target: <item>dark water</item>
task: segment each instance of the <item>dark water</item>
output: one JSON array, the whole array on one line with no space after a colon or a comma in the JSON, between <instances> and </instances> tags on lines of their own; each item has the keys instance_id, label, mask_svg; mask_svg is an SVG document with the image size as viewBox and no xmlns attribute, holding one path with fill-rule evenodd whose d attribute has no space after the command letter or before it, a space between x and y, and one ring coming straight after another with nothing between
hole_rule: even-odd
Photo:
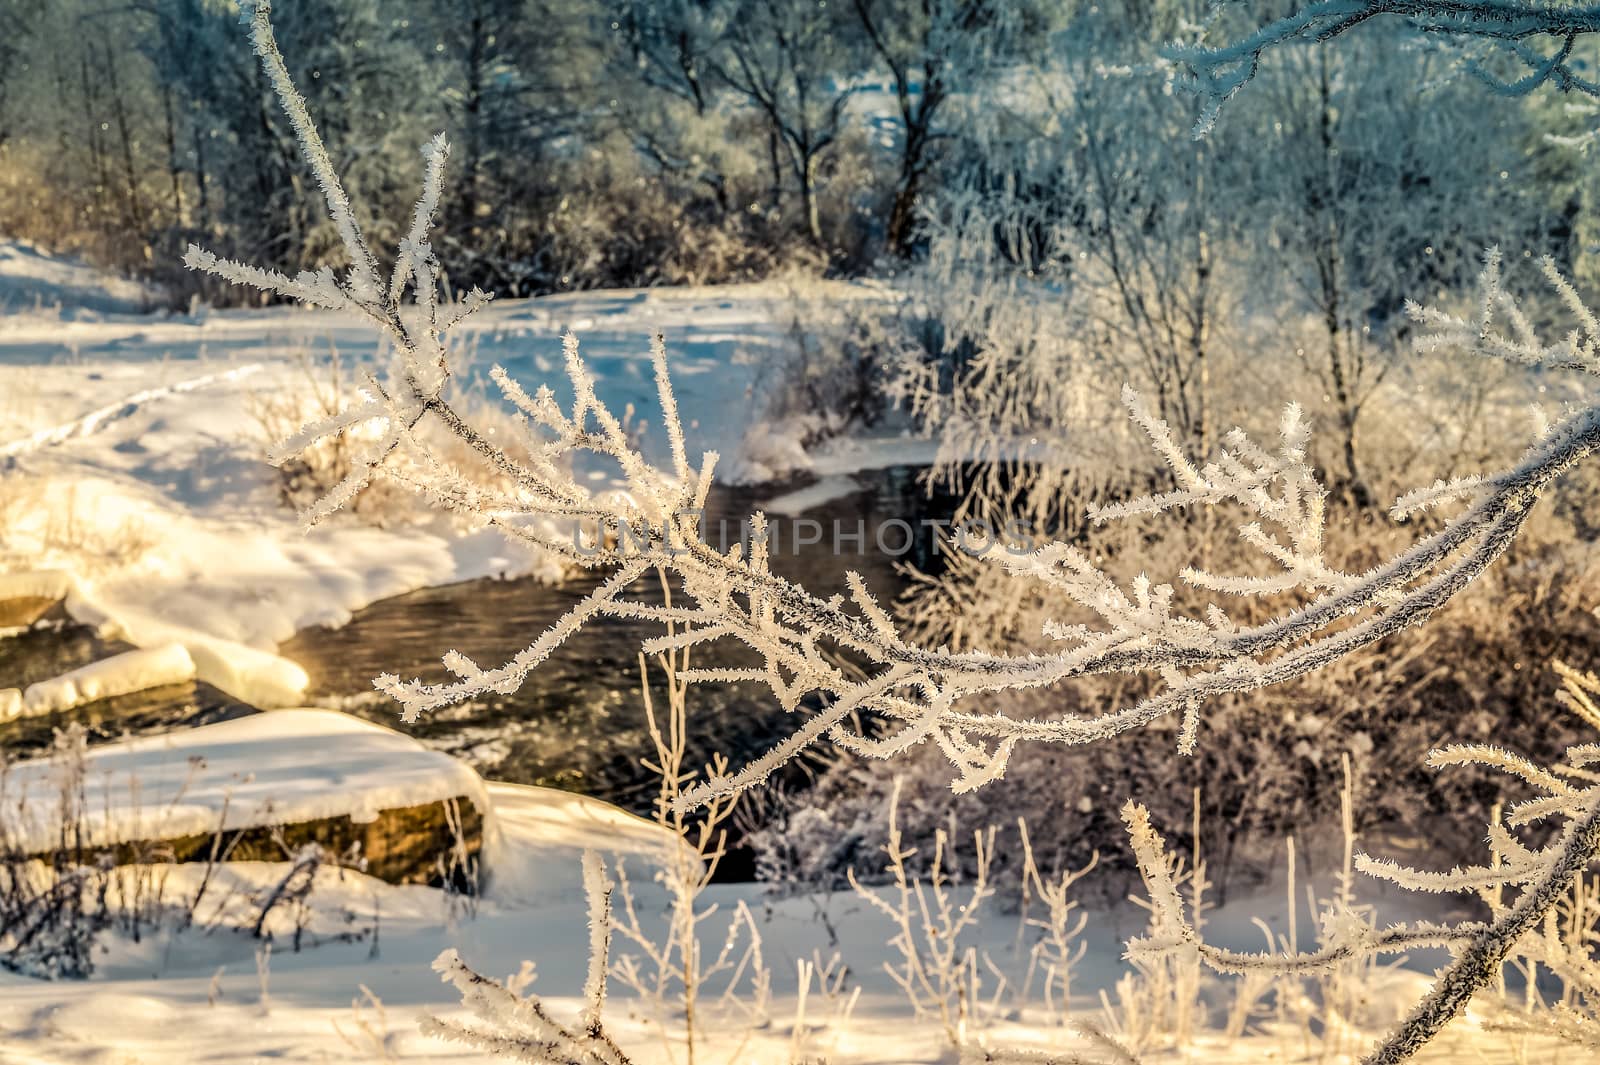
<instances>
[{"instance_id":1,"label":"dark water","mask_svg":"<svg viewBox=\"0 0 1600 1065\"><path fill-rule=\"evenodd\" d=\"M640 693L638 644L661 631L656 625L608 617L577 634L534 672L518 693L478 699L434 713L408 728L428 745L456 754L495 779L560 787L601 797L642 813L651 811L655 781L640 761L651 751ZM303 665L311 676L312 701L327 701L386 724L396 725L394 706L371 691L371 678L383 671L433 681L452 679L439 663L442 652L456 648L486 667L506 661L582 599L600 578L588 576L551 588L528 580L479 581L418 591L371 605L341 628L306 631L280 647L280 652ZM914 469L904 467L854 475L857 490L806 511L802 517L820 525L823 542L796 548L794 540L817 531L774 516L779 546L772 568L820 595L846 591L845 571L857 570L880 601L892 601L909 583L897 562L936 571L939 561L930 528L916 528L917 540L905 554L892 558L876 550L874 531L882 523L948 516L951 500L926 497ZM760 685L700 685L691 690L689 764L699 767L717 750L727 753L737 766L788 732L783 713ZM729 544L738 541L739 522L777 493L724 487L708 503L706 519L713 544L725 520ZM752 665L736 646L697 656L695 665ZM845 538L836 552L832 533L835 521L848 537L862 521L868 534L862 548ZM898 525L884 534L885 545L895 551L905 539ZM641 597L661 598L654 579L640 583Z\"/></svg>"},{"instance_id":2,"label":"dark water","mask_svg":"<svg viewBox=\"0 0 1600 1065\"><path fill-rule=\"evenodd\" d=\"M51 678L130 649L131 645L103 638L92 628L71 621L59 606L28 628L0 640L0 687L25 688L29 685Z\"/></svg>"}]
</instances>

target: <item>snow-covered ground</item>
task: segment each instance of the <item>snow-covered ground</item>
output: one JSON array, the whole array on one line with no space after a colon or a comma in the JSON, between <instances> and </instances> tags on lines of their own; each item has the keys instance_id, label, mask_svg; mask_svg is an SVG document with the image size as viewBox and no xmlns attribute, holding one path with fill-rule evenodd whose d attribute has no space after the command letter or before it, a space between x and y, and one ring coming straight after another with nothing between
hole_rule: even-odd
<instances>
[{"instance_id":1,"label":"snow-covered ground","mask_svg":"<svg viewBox=\"0 0 1600 1065\"><path fill-rule=\"evenodd\" d=\"M0 1063L492 1061L420 1033L420 1018L461 1013L428 964L447 947L490 976L522 973L560 1019L576 1015L588 941L579 856L591 848L626 875L644 934L664 942L668 895L657 875L680 845L668 831L593 799L555 790L477 781L468 770L396 733L328 711L279 711L167 736L140 739L92 751L85 775L90 819L116 793L135 797L137 823L95 824L97 840L208 831L226 799L234 828L252 824L268 802L286 822L465 794L492 813L482 855L487 891L475 904L430 888L390 885L355 872L325 867L316 874L300 949L294 948L296 919L281 909L262 925L270 940L252 936L262 894L286 875L283 863L233 862L212 871L200 863L165 867L149 889L180 907L192 898L193 924L103 934L90 980L48 982L0 972ZM897 964L894 923L852 893L770 900L756 884L714 885L701 897L703 949L713 958L736 913L752 914L761 947L725 1001L726 977L711 980L700 1009L699 1061L782 1064L817 1058L882 1065L954 1060L937 1019L913 1014L886 968ZM963 941L983 958L983 998L963 1025L970 1040L994 1046L1068 1050L1083 1042L1042 1012L1037 996L1018 995L1033 940L1024 913L990 899L980 925ZM1075 1016L1112 1029L1127 1015L1100 999L1121 977L1120 944L1143 920L1133 906L1090 914L1072 975ZM1300 1060L1319 1046L1302 1025L1262 1007L1244 1040L1204 1034L1183 1052L1154 1047L1148 1062ZM615 990L607 1022L638 1065L682 1061L681 1013ZM1285 890L1279 883L1208 913L1210 936L1243 945L1258 937L1252 918L1286 929ZM1477 1016L1451 1038L1455 1052L1470 1044L1477 1062L1557 1061L1548 1048L1485 1032ZM1375 977L1373 1022L1391 1021L1423 990L1424 976L1399 967ZM19 766L7 810L19 792L42 798L50 789L47 767ZM802 964L829 966L843 981L800 995ZM1313 1060L1343 1061L1364 1045L1364 1033L1336 1032L1338 1051ZM639 945L618 937L615 957L640 956ZM768 994L756 994L755 969L767 972Z\"/></svg>"},{"instance_id":2,"label":"snow-covered ground","mask_svg":"<svg viewBox=\"0 0 1600 1065\"><path fill-rule=\"evenodd\" d=\"M25 689L0 689L0 722L16 716L41 714L70 709L97 700L192 680L195 675L194 661L181 644L167 644L125 652L32 684Z\"/></svg>"},{"instance_id":3,"label":"snow-covered ground","mask_svg":"<svg viewBox=\"0 0 1600 1065\"><path fill-rule=\"evenodd\" d=\"M315 916L305 948L295 953L281 924L271 953L238 927L210 927L209 903L189 931L148 933L142 943L112 936L89 981L54 983L0 973L0 1061L3 1065L294 1062L486 1062L497 1060L420 1034L417 1022L429 1014L468 1019L429 967L438 952L454 947L472 967L501 980L533 961L532 990L559 1020L571 1022L578 1014L588 935L578 869L581 849L591 845L625 864L645 926L660 929L666 898L649 873L667 843L655 827L578 796L543 789L489 785L504 835L489 863L501 863L474 915L431 888L389 886L354 873L323 870L310 898ZM755 912L773 992L758 1016L721 1001L716 983L703 1008L698 1061L729 1065L785 1065L806 1060L882 1065L955 1062L935 1017L917 1018L882 967L898 960L887 943L894 930L887 920L849 894L768 902L749 884L711 887L701 902L717 911L703 929L707 952L720 948L726 919L743 902ZM1336 1050L1323 1056L1317 1034L1264 1005L1242 1040L1204 1033L1187 1049L1147 1049L1146 1063L1353 1062L1372 1036L1358 1032L1335 1033ZM1105 1027L1116 1021L1097 996L1120 976L1120 937L1139 931L1137 910L1090 913L1084 957L1073 970L1075 1017ZM1483 1028L1492 1017L1474 1012L1420 1062L1474 1061L1490 1065L1581 1065L1582 1055ZM636 1065L682 1062L679 1016L614 989L607 1024ZM992 1047L1085 1051L1084 1041L1001 989L997 1005L969 1023L969 1038ZM1015 981L1025 969L1019 916L996 909L971 942ZM234 906L233 921L249 925L248 895L283 875L280 865L237 863L225 867L209 896ZM1426 987L1425 975L1397 968L1375 980L1376 1020L1395 1020ZM1239 898L1212 915L1213 930L1238 925L1240 942L1260 935L1244 922L1254 914L1282 926L1282 906L1270 893ZM836 952L849 971L841 994L830 998L812 985L803 1009L796 991L798 963L829 960ZM179 866L166 883L170 896L192 895L201 868ZM816 914L825 911L838 942L830 944ZM382 1001L382 1013L362 997L366 988ZM995 994L998 982L986 971L985 993ZM617 955L639 951L619 940Z\"/></svg>"},{"instance_id":4,"label":"snow-covered ground","mask_svg":"<svg viewBox=\"0 0 1600 1065\"><path fill-rule=\"evenodd\" d=\"M0 314L13 315L25 313L46 314L72 318L93 317L102 313L139 313L161 305L162 294L134 281L112 277L82 262L48 253L27 242L0 240Z\"/></svg>"}]
</instances>

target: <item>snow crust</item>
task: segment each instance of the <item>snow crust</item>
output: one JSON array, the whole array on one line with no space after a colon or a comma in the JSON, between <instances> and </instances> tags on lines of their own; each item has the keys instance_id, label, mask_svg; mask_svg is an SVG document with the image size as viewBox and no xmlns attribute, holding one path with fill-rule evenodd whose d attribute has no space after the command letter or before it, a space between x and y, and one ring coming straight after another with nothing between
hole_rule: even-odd
<instances>
[{"instance_id":1,"label":"snow crust","mask_svg":"<svg viewBox=\"0 0 1600 1065\"><path fill-rule=\"evenodd\" d=\"M0 446L0 458L10 457L29 451L62 443L75 437L91 435L113 420L136 413L142 406L155 400L190 392L220 383L239 380L259 372L263 368L258 364L248 364L233 369L211 374L205 374L172 384L153 386L91 411L60 425L45 428Z\"/></svg>"},{"instance_id":2,"label":"snow crust","mask_svg":"<svg viewBox=\"0 0 1600 1065\"><path fill-rule=\"evenodd\" d=\"M436 889L384 884L357 873L323 869L311 894L313 947L294 953L281 923L263 982L255 958L263 943L244 934L195 927L184 933L149 935L140 943L113 937L91 980L70 987L0 972L0 1064L147 1062L219 1065L265 1061L488 1065L493 1059L421 1035L417 1022L426 1013L465 1018L428 965L447 946L488 974L501 978L533 959L534 992L561 1019L578 1016L588 934L575 855L542 834L553 821L516 821L500 808L505 845L547 869L545 890L523 896L490 893L473 917L452 919ZM817 915L828 914L839 950L863 994L847 1026L832 1027L832 1007L813 987L805 1016L810 1058L851 1065L947 1065L955 1059L932 1020L914 1017L879 965L893 957L884 942L894 931L883 917L845 894L783 899L763 898L760 885L715 885L704 895L706 943L717 946L727 917L741 901L760 913L764 959L774 975L769 1022L750 1032L744 1013L722 1014L713 999L701 1018L704 1060L742 1065L791 1065L795 1058L795 965L826 940ZM1204 1034L1192 1048L1148 1051L1146 1065L1198 1062L1234 1065L1306 1059L1307 1032L1264 1011L1243 1039ZM1087 953L1072 972L1076 1015L1102 1023L1099 995L1123 972L1120 937L1141 924L1143 913L1127 905L1087 915ZM1484 1030L1493 1015L1476 1009L1447 1034L1427 1061L1471 1061L1484 1065L1580 1060L1548 1044ZM615 989L606 1025L638 1065L683 1061L682 1046L668 1048L631 998ZM248 921L250 896L283 876L285 864L246 862L219 867L207 896ZM1074 1034L1028 1015L993 1022L981 1035L989 1045L1054 1051L1087 1050ZM1248 922L1253 909L1282 932L1282 883L1232 899L1214 915L1243 941L1259 942L1261 932ZM1397 966L1374 973L1372 995L1399 1014L1429 986L1427 973ZM995 912L988 915L973 942L1004 966L1014 966L1019 914ZM647 926L666 903L647 854L626 852L606 854L624 859ZM193 897L203 868L199 864L173 868L166 889L175 898ZM366 987L383 1001L382 1019L367 1002L361 1015L375 1031L363 1037L352 1004ZM379 948L337 940L339 932L367 930L379 926ZM1371 1034L1352 1032L1342 1041L1348 1055L1364 1049Z\"/></svg>"},{"instance_id":3,"label":"snow crust","mask_svg":"<svg viewBox=\"0 0 1600 1065\"><path fill-rule=\"evenodd\" d=\"M770 499L763 505L763 510L770 514L797 516L834 500L846 497L862 490L862 485L850 476L843 474L830 474L811 484Z\"/></svg>"},{"instance_id":4,"label":"snow crust","mask_svg":"<svg viewBox=\"0 0 1600 1065\"><path fill-rule=\"evenodd\" d=\"M80 581L70 572L63 570L26 570L0 574L0 600L34 598L60 601L74 619L107 635L114 635L118 628L113 620L85 591Z\"/></svg>"},{"instance_id":5,"label":"snow crust","mask_svg":"<svg viewBox=\"0 0 1600 1065\"><path fill-rule=\"evenodd\" d=\"M592 797L548 788L490 781L485 783L498 830L492 840L487 840L482 862L489 873L488 896L503 905L534 907L557 900L574 898L582 853L587 849L598 849L614 855L642 858L649 865L662 864L680 843L659 825Z\"/></svg>"}]
</instances>

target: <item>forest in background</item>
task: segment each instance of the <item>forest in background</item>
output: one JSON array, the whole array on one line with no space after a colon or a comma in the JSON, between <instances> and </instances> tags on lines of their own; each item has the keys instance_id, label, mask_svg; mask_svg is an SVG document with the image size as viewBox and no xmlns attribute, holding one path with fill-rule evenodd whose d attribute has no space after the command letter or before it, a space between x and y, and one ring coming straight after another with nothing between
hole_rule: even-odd
<instances>
[{"instance_id":1,"label":"forest in background","mask_svg":"<svg viewBox=\"0 0 1600 1065\"><path fill-rule=\"evenodd\" d=\"M1193 0L1103 5L1045 0L450 0L295 0L274 13L293 74L366 223L382 240L409 209L419 144L442 129L454 148L437 249L448 285L511 294L759 279L790 268L848 276L884 273L928 255L928 222L960 223L974 198L1005 197L1015 210L982 239L1011 263L1049 258L1063 224L1101 252L1141 257L1117 229L1204 239L1191 253L1299 286L1290 296L1362 324L1387 321L1405 292L1470 278L1478 249L1496 241L1579 266L1592 185L1574 156L1548 139L1582 131L1584 120L1551 93L1485 107L1484 87L1462 74L1460 53L1418 34L1360 34L1285 56L1205 140L1190 140L1196 109L1150 61L1155 48L1208 16ZM2 0L0 50L0 233L159 281L180 305L204 283L177 263L189 241L291 273L337 262L338 242L326 220L309 208L292 134L237 30L237 9L225 0L140 0L110 7L81 0ZM1326 307L1329 269L1354 277L1364 290ZM212 303L242 298L224 285L198 290ZM1252 12L1226 6L1211 18L1248 24Z\"/></svg>"}]
</instances>

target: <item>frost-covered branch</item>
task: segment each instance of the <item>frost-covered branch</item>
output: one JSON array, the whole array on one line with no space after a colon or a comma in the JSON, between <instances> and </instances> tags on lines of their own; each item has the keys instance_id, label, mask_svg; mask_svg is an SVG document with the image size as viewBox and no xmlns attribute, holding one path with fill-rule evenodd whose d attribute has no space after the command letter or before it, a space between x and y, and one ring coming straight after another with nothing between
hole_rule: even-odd
<instances>
[{"instance_id":1,"label":"frost-covered branch","mask_svg":"<svg viewBox=\"0 0 1600 1065\"><path fill-rule=\"evenodd\" d=\"M1162 53L1189 73L1185 83L1202 101L1202 114L1195 131L1198 137L1211 129L1223 105L1254 78L1266 53L1297 44L1324 43L1369 22L1386 18L1401 21L1424 33L1490 41L1526 74L1513 80L1503 79L1478 61L1469 61L1468 69L1499 95L1521 96L1549 83L1561 91L1600 96L1600 84L1577 73L1583 66L1571 56L1577 39L1600 30L1600 4L1529 3L1522 0L1316 0L1255 30L1221 44L1173 43ZM1532 41L1553 44L1553 52L1534 47Z\"/></svg>"},{"instance_id":2,"label":"frost-covered branch","mask_svg":"<svg viewBox=\"0 0 1600 1065\"><path fill-rule=\"evenodd\" d=\"M584 1008L576 1026L566 1026L554 1020L537 997L523 997L505 984L472 970L452 949L442 952L433 963L434 970L461 995L462 1002L487 1028L432 1016L421 1024L425 1033L466 1045L480 1051L537 1065L628 1065L629 1060L605 1032L600 1015L605 999L606 967L612 930L610 900L613 885L598 854L586 851L583 858L584 882L591 923L590 969L584 992Z\"/></svg>"},{"instance_id":3,"label":"frost-covered branch","mask_svg":"<svg viewBox=\"0 0 1600 1065\"><path fill-rule=\"evenodd\" d=\"M1487 830L1494 862L1487 866L1439 872L1415 869L1360 854L1354 863L1362 872L1414 891L1478 893L1491 903L1492 917L1488 923L1420 924L1379 929L1348 906L1331 906L1324 914L1320 949L1303 953L1253 953L1224 950L1205 943L1186 917L1167 854L1143 807L1131 802L1122 811L1155 915L1151 935L1129 942L1129 957L1176 955L1197 957L1217 972L1235 974L1258 972L1305 973L1324 971L1347 959L1399 953L1421 947L1446 947L1454 959L1410 1013L1363 1061L1368 1065L1394 1065L1410 1058L1465 1009L1475 993L1490 985L1508 959L1517 956L1545 964L1560 975L1573 969L1569 950L1549 928L1556 910L1600 854L1600 785L1591 774L1583 788L1567 783L1560 776L1578 776L1595 753L1593 743L1568 747L1565 764L1547 767L1488 744L1451 746L1430 752L1428 764L1435 768L1470 765L1508 774L1547 796L1515 809ZM1600 679L1557 664L1563 684L1562 702L1592 726L1589 715ZM1533 851L1514 838L1512 826L1558 818L1566 821L1546 846ZM1567 1038L1584 1028L1571 1010L1552 1017L1555 1033ZM1578 969L1592 970L1587 937L1580 936ZM1520 892L1509 907L1498 902L1506 888Z\"/></svg>"},{"instance_id":4,"label":"frost-covered branch","mask_svg":"<svg viewBox=\"0 0 1600 1065\"><path fill-rule=\"evenodd\" d=\"M764 962L759 924L742 899L733 907L718 950L710 950L703 924L720 910L718 904L703 905L703 898L727 852L727 821L734 813L737 795L690 814L674 801L696 773L685 761L691 726L689 699L690 649L669 650L656 658L665 686L665 708L658 709L645 656L639 655L640 690L653 754L642 763L658 779L654 820L676 843L654 876L668 896L663 929L642 921L636 897L622 862L617 863L619 912L614 928L626 947L613 968L618 984L636 994L665 1039L676 1027L691 1062L704 1040L709 990L717 982L723 987L716 1006L738 1006L755 1028L767 1024L772 974ZM671 589L662 587L666 608L671 609ZM713 764L723 764L718 753Z\"/></svg>"},{"instance_id":5,"label":"frost-covered branch","mask_svg":"<svg viewBox=\"0 0 1600 1065\"><path fill-rule=\"evenodd\" d=\"M1266 572L1220 573L1192 564L1164 584L1142 574L1124 583L1070 542L1053 542L1003 560L1013 574L1063 591L1086 619L1046 625L1061 648L1048 654L958 653L909 640L855 574L842 592L822 597L771 572L765 518L754 514L749 547L712 545L700 523L718 456L692 461L670 383L664 339L657 337L651 351L671 460L657 465L596 391L574 337L565 338L568 403L544 385L531 394L497 367L492 377L517 415L513 442L474 428L448 398L447 328L488 298L477 292L458 308L442 309L428 231L444 178L445 141L426 146L422 193L387 284L273 40L267 1L244 4L252 40L325 197L351 265L290 278L191 249L189 265L297 300L366 315L395 345L395 367L344 414L304 427L279 454L376 422L379 445L304 516L309 525L326 519L384 470L444 508L609 576L575 608L508 662L487 668L454 651L443 662L458 679L442 685L382 676L375 683L402 706L404 719L486 692L510 693L563 641L601 616L660 622L667 632L642 648L655 655L733 641L759 655L760 669L684 668L681 683L759 679L799 723L775 748L733 773L718 762L704 781L672 798L674 812L718 803L759 782L821 738L863 755L886 758L921 743L935 743L954 767L959 791L1000 777L1017 742L1090 743L1176 716L1181 750L1197 746L1206 701L1302 677L1426 618L1475 581L1510 545L1553 480L1600 449L1600 406L1582 406L1540 433L1519 459L1496 472L1408 492L1394 508L1399 520L1420 508L1461 503L1460 512L1395 556L1362 573L1343 569L1325 553L1324 489L1308 457L1308 425L1295 405L1286 408L1270 445L1234 429L1211 455L1197 461L1133 390L1123 393L1128 412L1172 474L1173 489L1092 510L1092 521L1141 520L1191 508L1225 508L1243 515L1235 533ZM1509 773L1542 792L1489 828L1495 866L1434 874L1365 859L1366 871L1429 890L1521 889L1516 902L1485 925L1374 928L1347 911L1329 915L1321 950L1284 957L1221 951L1204 944L1185 916L1174 873L1141 807L1125 811L1155 908L1155 929L1133 952L1181 952L1223 971L1324 969L1355 957L1432 945L1456 949L1456 961L1372 1062L1401 1061L1436 1032L1529 936L1600 848L1600 746L1571 749L1566 767L1541 767L1493 747L1438 751L1435 765L1476 764ZM597 859L585 864L594 934L583 1016L575 1029L554 1022L538 1003L472 971L449 951L435 965L492 1032L435 1019L430 1031L535 1062L622 1063L600 1025L610 935L608 881ZM1388 1L1317 4L1229 50L1188 56L1218 104L1245 82L1264 49L1290 39L1323 39L1381 13L1435 20L1432 28L1516 41L1551 33L1557 9L1516 4ZM1499 288L1498 255L1489 255L1475 319L1416 309L1424 348L1450 347L1517 363L1594 373L1600 366L1600 326L1569 284L1547 267L1549 278L1579 324L1563 343L1543 344ZM1092 715L1019 719L965 707L972 696L1108 673L1142 678L1145 697ZM494 476L490 486L460 470L422 430L425 420L445 428ZM1236 625L1225 606L1239 596L1271 596L1286 604L1260 624ZM577 457L608 462L622 491L596 492L572 472ZM1568 826L1537 852L1513 839L1514 826L1558 818ZM671 578L674 595L662 606L634 593L650 570ZM1592 723L1595 689L1566 674L1569 706ZM924 917L953 939L962 922L934 905ZM840 649L867 663L864 672L839 664ZM1592 17L1576 7L1560 17Z\"/></svg>"},{"instance_id":6,"label":"frost-covered branch","mask_svg":"<svg viewBox=\"0 0 1600 1065\"><path fill-rule=\"evenodd\" d=\"M1517 364L1576 371L1600 377L1600 322L1548 255L1540 260L1540 267L1551 289L1579 324L1556 343L1543 343L1513 297L1502 288L1499 248L1490 248L1485 256L1475 314L1471 320L1407 302L1406 308L1409 318L1430 330L1417 342L1419 350L1463 350Z\"/></svg>"},{"instance_id":7,"label":"frost-covered branch","mask_svg":"<svg viewBox=\"0 0 1600 1065\"><path fill-rule=\"evenodd\" d=\"M980 950L964 941L978 926L984 903L995 893L988 877L995 836L994 826L973 833L975 877L971 885L959 890L951 884L950 867L954 843L943 829L937 830L928 881L916 880L906 862L916 851L903 845L898 822L900 781L897 777L889 805L887 841L882 848L893 885L886 896L862 886L851 869L847 877L857 896L890 921L895 931L888 944L899 956L899 963L884 962L883 969L905 995L918 1017L937 1018L951 1047L960 1048L968 1043L974 1018L980 1004Z\"/></svg>"},{"instance_id":8,"label":"frost-covered branch","mask_svg":"<svg viewBox=\"0 0 1600 1065\"><path fill-rule=\"evenodd\" d=\"M855 576L842 593L820 596L771 572L764 517L753 515L749 547L712 545L699 523L718 456L709 452L693 463L674 401L662 338L651 347L671 463L655 465L595 389L574 336L565 339L568 404L545 385L530 394L498 367L491 375L518 414L514 441L475 430L444 394L449 372L426 229L442 176L444 144L428 145L423 192L389 286L367 285L371 254L353 223L340 229L355 246L348 275L321 274L311 286L313 302L357 306L387 333L398 352L394 370L343 415L309 426L291 440L296 447L371 421L382 427L378 447L304 516L309 525L327 518L385 468L438 505L608 577L573 610L506 663L485 667L454 651L443 658L456 680L436 685L384 675L374 683L401 705L404 720L483 693L513 691L559 644L599 617L622 617L663 623L671 634L645 643L647 654L724 643L742 643L762 658L759 670L689 670L689 682L759 679L798 721L788 738L737 771L717 771L676 799L687 809L759 784L803 749L825 738L862 755L886 758L920 743L936 743L955 770L954 788L969 791L1001 775L1017 742L1090 743L1176 716L1181 750L1195 748L1207 701L1299 678L1428 617L1474 581L1513 541L1553 479L1600 448L1600 408L1581 407L1538 437L1518 461L1493 474L1407 496L1401 509L1462 498L1466 506L1438 530L1370 571L1347 573L1325 555L1323 489L1307 455L1307 421L1291 404L1270 447L1235 429L1207 461L1196 462L1131 389L1123 400L1176 481L1174 490L1093 510L1094 521L1149 518L1181 508L1228 507L1244 514L1236 532L1267 572L1220 574L1190 565L1174 578L1206 601L1186 610L1175 586L1142 574L1124 585L1071 543L1056 542L1003 559L1015 575L1062 589L1091 621L1051 623L1045 631L1061 645L1052 654L958 653L908 640ZM1497 260L1491 257L1477 323L1419 311L1431 329L1422 344L1460 346L1491 357L1573 366L1586 363L1592 319L1564 289L1583 326L1566 347L1536 347L1498 297ZM1150 680L1148 696L1097 714L1021 719L964 707L973 696L1010 688L1040 687L1095 674L1137 675ZM494 476L494 488L460 470L421 429L425 418L442 425ZM335 216L348 216L348 202L310 125L295 124ZM1290 603L1259 625L1237 625L1228 617L1227 601L1242 595L1286 597ZM653 570L674 578L675 606L653 605L632 594L638 579ZM572 471L577 457L609 463L621 492L598 493ZM266 4L252 7L251 31L265 64L276 62ZM864 676L839 664L840 649L869 663ZM1513 324L1509 341L1493 328L1501 313Z\"/></svg>"}]
</instances>

